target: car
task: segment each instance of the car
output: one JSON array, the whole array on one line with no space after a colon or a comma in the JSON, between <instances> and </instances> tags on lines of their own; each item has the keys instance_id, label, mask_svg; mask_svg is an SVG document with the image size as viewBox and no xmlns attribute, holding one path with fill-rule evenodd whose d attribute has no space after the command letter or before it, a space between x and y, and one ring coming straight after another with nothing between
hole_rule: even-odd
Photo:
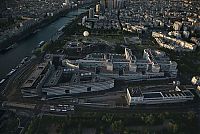
<instances>
[{"instance_id":1,"label":"car","mask_svg":"<svg viewBox=\"0 0 200 134\"><path fill-rule=\"evenodd\" d=\"M70 105L71 108L74 108L74 105Z\"/></svg>"},{"instance_id":2,"label":"car","mask_svg":"<svg viewBox=\"0 0 200 134\"><path fill-rule=\"evenodd\" d=\"M71 100L69 101L74 103L77 102L77 101L73 99L74 100Z\"/></svg>"},{"instance_id":3,"label":"car","mask_svg":"<svg viewBox=\"0 0 200 134\"><path fill-rule=\"evenodd\" d=\"M0 85L4 83L3 82L7 79L4 79L0 80Z\"/></svg>"},{"instance_id":4,"label":"car","mask_svg":"<svg viewBox=\"0 0 200 134\"><path fill-rule=\"evenodd\" d=\"M56 111L59 112L62 110L57 108Z\"/></svg>"},{"instance_id":5,"label":"car","mask_svg":"<svg viewBox=\"0 0 200 134\"><path fill-rule=\"evenodd\" d=\"M45 41L41 41L38 45L38 48L42 47L45 43Z\"/></svg>"},{"instance_id":6,"label":"car","mask_svg":"<svg viewBox=\"0 0 200 134\"><path fill-rule=\"evenodd\" d=\"M28 57L29 58L27 55L24 59L24 62L28 61Z\"/></svg>"},{"instance_id":7,"label":"car","mask_svg":"<svg viewBox=\"0 0 200 134\"><path fill-rule=\"evenodd\" d=\"M54 108L53 104L52 106L51 104L50 108Z\"/></svg>"},{"instance_id":8,"label":"car","mask_svg":"<svg viewBox=\"0 0 200 134\"><path fill-rule=\"evenodd\" d=\"M19 68L24 64L19 63L21 64L17 65L19 66Z\"/></svg>"},{"instance_id":9,"label":"car","mask_svg":"<svg viewBox=\"0 0 200 134\"><path fill-rule=\"evenodd\" d=\"M50 111L55 111L55 108L50 108Z\"/></svg>"},{"instance_id":10,"label":"car","mask_svg":"<svg viewBox=\"0 0 200 134\"><path fill-rule=\"evenodd\" d=\"M22 65L27 62L29 57L27 56L21 60L20 64L22 64Z\"/></svg>"},{"instance_id":11,"label":"car","mask_svg":"<svg viewBox=\"0 0 200 134\"><path fill-rule=\"evenodd\" d=\"M18 65L14 68L17 69L19 68L19 65Z\"/></svg>"},{"instance_id":12,"label":"car","mask_svg":"<svg viewBox=\"0 0 200 134\"><path fill-rule=\"evenodd\" d=\"M16 70L17 69L12 69L7 75L7 76L11 76Z\"/></svg>"}]
</instances>

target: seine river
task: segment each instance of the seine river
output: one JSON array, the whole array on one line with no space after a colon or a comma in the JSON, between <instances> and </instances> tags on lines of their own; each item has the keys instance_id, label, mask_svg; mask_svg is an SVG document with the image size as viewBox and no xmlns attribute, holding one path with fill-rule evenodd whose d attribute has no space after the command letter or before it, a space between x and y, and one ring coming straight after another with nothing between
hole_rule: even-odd
<instances>
[{"instance_id":1,"label":"seine river","mask_svg":"<svg viewBox=\"0 0 200 134\"><path fill-rule=\"evenodd\" d=\"M66 25L70 23L76 16L87 11L87 9L81 8L77 9L79 10L74 10L67 13L65 17L61 17L52 23L40 29L40 31L35 34L28 37L18 42L17 47L0 56L0 79L1 79L6 76L7 72L8 73L19 64L22 59L27 56L31 56L32 50L37 46L40 41L47 41L49 40L55 35L59 28L60 28L64 25Z\"/></svg>"}]
</instances>

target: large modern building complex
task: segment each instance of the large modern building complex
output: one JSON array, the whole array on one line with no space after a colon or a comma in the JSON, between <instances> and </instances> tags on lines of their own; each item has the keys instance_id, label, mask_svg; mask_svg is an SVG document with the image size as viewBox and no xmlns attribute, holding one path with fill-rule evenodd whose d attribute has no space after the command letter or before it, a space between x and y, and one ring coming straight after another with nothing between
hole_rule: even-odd
<instances>
[{"instance_id":1,"label":"large modern building complex","mask_svg":"<svg viewBox=\"0 0 200 134\"><path fill-rule=\"evenodd\" d=\"M85 58L76 60L69 60L65 58L65 55L61 55L49 54L45 55L43 63L38 64L21 87L21 91L24 97L55 97L66 95L81 93L98 91L110 89L114 87L114 79L123 80L139 81L146 80L158 80L176 78L177 72L177 63L169 60L169 58L164 54L166 53L156 50L145 49L143 53L143 57L139 59L134 55L133 55L131 50L125 47L125 54L103 53L92 53L86 56Z\"/></svg>"},{"instance_id":2,"label":"large modern building complex","mask_svg":"<svg viewBox=\"0 0 200 134\"><path fill-rule=\"evenodd\" d=\"M21 90L23 97L44 97L48 98L57 97L61 97L65 95L67 95L92 92L110 89L114 87L114 80L112 79L101 77L100 76L89 71L81 70L80 70L78 66L74 64L71 64L70 61L62 59L65 57L62 55L47 55L45 60L44 63L37 65L28 78L21 87Z\"/></svg>"},{"instance_id":3,"label":"large modern building complex","mask_svg":"<svg viewBox=\"0 0 200 134\"><path fill-rule=\"evenodd\" d=\"M194 96L189 90L180 88L181 87L176 86L174 87L169 87L169 89L158 91L143 91L139 88L133 89L135 88L127 89L127 100L129 105L146 104L152 104L169 103L184 102L186 101L193 100Z\"/></svg>"},{"instance_id":4,"label":"large modern building complex","mask_svg":"<svg viewBox=\"0 0 200 134\"><path fill-rule=\"evenodd\" d=\"M75 63L79 65L80 69L93 71L97 74L108 77L117 79L130 80L142 80L155 79L172 78L176 78L177 72L177 63L173 61L170 61L169 57L167 57L165 53L157 50L145 49L143 53L143 57L140 59L136 59L138 58L134 55L133 55L131 50L127 48L125 48L125 52L124 54L102 53L93 53L88 55L83 59L76 60Z\"/></svg>"}]
</instances>

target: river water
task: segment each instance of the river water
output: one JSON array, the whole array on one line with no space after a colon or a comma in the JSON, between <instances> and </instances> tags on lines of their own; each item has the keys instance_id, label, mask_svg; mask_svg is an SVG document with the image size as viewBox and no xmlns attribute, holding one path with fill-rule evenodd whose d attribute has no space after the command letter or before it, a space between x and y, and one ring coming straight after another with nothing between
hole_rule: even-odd
<instances>
[{"instance_id":1,"label":"river water","mask_svg":"<svg viewBox=\"0 0 200 134\"><path fill-rule=\"evenodd\" d=\"M6 76L7 72L8 73L19 64L22 59L27 56L31 56L32 50L37 46L40 41L47 41L49 40L55 35L59 28L60 28L64 25L66 25L70 23L76 16L87 11L87 9L81 8L77 9L79 10L74 10L68 13L67 13L65 17L61 17L52 23L40 29L40 31L35 34L28 37L24 39L19 42L18 43L17 47L0 56L0 79L1 79Z\"/></svg>"}]
</instances>

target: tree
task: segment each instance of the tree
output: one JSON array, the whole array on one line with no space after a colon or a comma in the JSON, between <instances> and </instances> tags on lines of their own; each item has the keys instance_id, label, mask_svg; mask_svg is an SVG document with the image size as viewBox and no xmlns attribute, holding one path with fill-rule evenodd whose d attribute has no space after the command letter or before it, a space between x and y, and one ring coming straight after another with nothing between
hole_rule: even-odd
<instances>
[{"instance_id":1,"label":"tree","mask_svg":"<svg viewBox=\"0 0 200 134\"><path fill-rule=\"evenodd\" d=\"M194 112L188 112L187 117L188 120L191 121L195 118L195 116Z\"/></svg>"},{"instance_id":2,"label":"tree","mask_svg":"<svg viewBox=\"0 0 200 134\"><path fill-rule=\"evenodd\" d=\"M127 128L125 128L125 131L124 129L123 134L129 134L129 132Z\"/></svg>"},{"instance_id":3,"label":"tree","mask_svg":"<svg viewBox=\"0 0 200 134\"><path fill-rule=\"evenodd\" d=\"M178 125L177 124L173 122L174 123L170 122L169 123L169 132L172 133L176 134L178 130Z\"/></svg>"},{"instance_id":4,"label":"tree","mask_svg":"<svg viewBox=\"0 0 200 134\"><path fill-rule=\"evenodd\" d=\"M103 121L107 123L108 124L110 124L113 120L113 114L108 114L108 113L104 115L103 115L101 119Z\"/></svg>"},{"instance_id":5,"label":"tree","mask_svg":"<svg viewBox=\"0 0 200 134\"><path fill-rule=\"evenodd\" d=\"M117 121L114 121L111 125L112 130L115 132L121 133L123 127L122 122L121 120Z\"/></svg>"}]
</instances>

